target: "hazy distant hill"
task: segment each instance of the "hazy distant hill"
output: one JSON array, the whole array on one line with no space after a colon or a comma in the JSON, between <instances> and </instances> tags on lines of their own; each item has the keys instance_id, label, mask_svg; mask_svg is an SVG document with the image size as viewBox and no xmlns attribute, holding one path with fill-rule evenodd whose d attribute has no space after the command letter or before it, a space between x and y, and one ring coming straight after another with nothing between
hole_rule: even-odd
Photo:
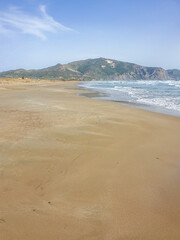
<instances>
[{"instance_id":1,"label":"hazy distant hill","mask_svg":"<svg viewBox=\"0 0 180 240\"><path fill-rule=\"evenodd\" d=\"M171 76L173 79L180 80L180 70L176 69L169 69L171 70L167 70L167 71L170 77Z\"/></svg>"},{"instance_id":2,"label":"hazy distant hill","mask_svg":"<svg viewBox=\"0 0 180 240\"><path fill-rule=\"evenodd\" d=\"M22 69L12 70L0 73L0 77L24 77L53 79L63 79L68 80L72 79L87 80L131 80L140 79L144 80L149 79L177 79L179 75L180 77L179 70L169 70L167 71L161 68L153 67L145 67L130 63L114 60L102 58L95 59L90 59L79 61L72 62L67 64L59 64L47 68L36 70L28 70ZM177 73L174 71L178 71Z\"/></svg>"}]
</instances>

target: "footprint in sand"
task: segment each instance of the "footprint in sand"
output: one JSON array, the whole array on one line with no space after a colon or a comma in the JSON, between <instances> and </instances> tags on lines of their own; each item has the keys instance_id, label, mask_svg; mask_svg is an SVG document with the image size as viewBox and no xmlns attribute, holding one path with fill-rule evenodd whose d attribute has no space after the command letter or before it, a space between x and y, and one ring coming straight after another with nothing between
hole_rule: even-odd
<instances>
[{"instance_id":1,"label":"footprint in sand","mask_svg":"<svg viewBox=\"0 0 180 240\"><path fill-rule=\"evenodd\" d=\"M5 223L6 221L4 219L0 219L0 223Z\"/></svg>"}]
</instances>

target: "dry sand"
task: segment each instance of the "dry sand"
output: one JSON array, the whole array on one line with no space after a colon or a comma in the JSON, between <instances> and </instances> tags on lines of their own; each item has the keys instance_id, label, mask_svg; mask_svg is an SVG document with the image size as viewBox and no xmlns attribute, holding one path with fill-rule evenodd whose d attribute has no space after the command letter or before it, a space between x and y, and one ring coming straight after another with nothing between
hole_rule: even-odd
<instances>
[{"instance_id":1,"label":"dry sand","mask_svg":"<svg viewBox=\"0 0 180 240\"><path fill-rule=\"evenodd\" d=\"M4 81L0 80L0 240L180 240L180 118L158 114L123 106L116 103L100 101L78 96L76 90L63 88L75 86L75 82L59 82L24 80Z\"/></svg>"}]
</instances>

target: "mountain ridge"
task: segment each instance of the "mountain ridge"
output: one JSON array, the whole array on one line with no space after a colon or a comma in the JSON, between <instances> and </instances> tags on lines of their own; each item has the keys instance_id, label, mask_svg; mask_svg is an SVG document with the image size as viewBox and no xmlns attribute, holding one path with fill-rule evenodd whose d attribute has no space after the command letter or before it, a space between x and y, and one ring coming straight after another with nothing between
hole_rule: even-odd
<instances>
[{"instance_id":1,"label":"mountain ridge","mask_svg":"<svg viewBox=\"0 0 180 240\"><path fill-rule=\"evenodd\" d=\"M46 79L78 80L86 81L89 80L135 80L139 79L146 80L153 80L157 79L161 80L180 79L180 70L176 69L165 70L165 69L158 67L147 67L132 63L115 60L107 58L97 58L93 59L90 59L75 61L65 64L61 64L59 63L53 66L48 67L40 69L31 69L27 70L22 68L19 69L0 72L0 78L6 77L7 78L19 78L23 77L27 78Z\"/></svg>"}]
</instances>

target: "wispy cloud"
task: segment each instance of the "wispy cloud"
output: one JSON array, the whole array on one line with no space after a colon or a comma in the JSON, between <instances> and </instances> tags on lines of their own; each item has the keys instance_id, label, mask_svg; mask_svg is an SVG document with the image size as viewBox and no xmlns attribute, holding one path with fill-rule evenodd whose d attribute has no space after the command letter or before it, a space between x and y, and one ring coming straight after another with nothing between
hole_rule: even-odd
<instances>
[{"instance_id":1,"label":"wispy cloud","mask_svg":"<svg viewBox=\"0 0 180 240\"><path fill-rule=\"evenodd\" d=\"M40 16L36 16L28 14L24 12L20 9L16 7L12 7L10 8L6 11L2 12L0 10L0 33L13 32L19 32L21 33L34 35L42 39L46 39L46 33L51 32L51 33L73 31L71 28L69 28L54 20L53 17L49 16L46 11L46 7L42 4L39 8L40 12Z\"/></svg>"}]
</instances>

